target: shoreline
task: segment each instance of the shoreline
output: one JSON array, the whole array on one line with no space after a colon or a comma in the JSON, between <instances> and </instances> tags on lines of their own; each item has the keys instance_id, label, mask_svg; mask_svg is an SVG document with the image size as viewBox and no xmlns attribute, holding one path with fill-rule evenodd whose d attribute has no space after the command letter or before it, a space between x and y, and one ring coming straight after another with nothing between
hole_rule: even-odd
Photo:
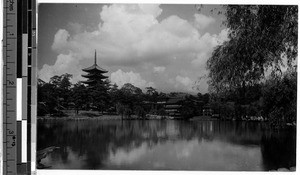
<instances>
[{"instance_id":1,"label":"shoreline","mask_svg":"<svg viewBox=\"0 0 300 175\"><path fill-rule=\"evenodd\" d=\"M131 115L130 117L126 116L127 117L115 114L100 114L99 112L95 111L88 111L82 110L78 112L78 114L71 110L64 110L64 116L52 116L48 115L44 116L37 116L37 120L46 120L44 121L51 120L76 120L74 121L81 120L175 120L196 121L234 121L255 122L269 122L265 120L258 120L254 118L253 117L241 120L232 120L228 119L226 120L210 116L196 116L187 119L178 117L168 116L156 115L152 114L148 114L143 118L136 115ZM296 122L292 122L294 123L286 123L285 126L288 127L296 127Z\"/></svg>"},{"instance_id":2,"label":"shoreline","mask_svg":"<svg viewBox=\"0 0 300 175\"><path fill-rule=\"evenodd\" d=\"M252 122L267 122L267 121L247 120L223 120L215 118L208 116L196 116L192 118L187 120L179 118L169 117L169 116L149 115L148 117L144 118L140 118L135 115L133 115L129 118L127 117L123 117L123 120L121 115L99 115L91 117L91 116L78 115L75 115L71 116L65 116L61 117L49 116L37 116L37 121L75 121L94 120L100 120L98 121L105 120L109 120L113 121L120 120L118 121L126 120L124 121L136 120L134 121L141 120L146 120L144 121L151 120L172 120L191 121L191 122L198 121L233 121ZM287 123L286 122L285 127L295 127L298 125L295 123Z\"/></svg>"}]
</instances>

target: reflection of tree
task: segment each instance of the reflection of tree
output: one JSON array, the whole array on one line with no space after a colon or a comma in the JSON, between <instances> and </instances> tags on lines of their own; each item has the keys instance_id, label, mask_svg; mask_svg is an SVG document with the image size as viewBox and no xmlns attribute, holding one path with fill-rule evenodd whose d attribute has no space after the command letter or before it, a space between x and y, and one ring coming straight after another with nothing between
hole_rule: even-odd
<instances>
[{"instance_id":1,"label":"reflection of tree","mask_svg":"<svg viewBox=\"0 0 300 175\"><path fill-rule=\"evenodd\" d=\"M285 131L281 131L278 133L271 133L267 135L263 135L261 143L261 149L264 165L266 170L276 169L281 168L288 168L292 167L296 165L296 133L295 131L289 132Z\"/></svg>"},{"instance_id":2,"label":"reflection of tree","mask_svg":"<svg viewBox=\"0 0 300 175\"><path fill-rule=\"evenodd\" d=\"M77 168L82 169L99 169L104 168L110 153L116 153L120 148L128 152L145 144L150 148L160 143L161 144L167 141L175 142L179 140L194 140L192 139L211 141L215 139L240 145L254 145L259 146L263 137L262 148L268 149L271 146L267 144L269 141L274 142L277 138L264 137L267 127L260 123L248 122L239 122L205 121L201 122L165 121L105 121L91 120L82 122L72 121L62 121L53 123L50 125L43 123L39 123L38 128L38 150L50 146L59 146L61 150L52 154L55 156L58 154L63 162L68 162L68 148L80 157L84 157L85 165ZM279 149L282 152L288 154L287 158L291 158L293 151ZM263 153L273 154L278 148L274 147ZM268 161L272 161L267 158L263 157ZM295 138L293 138L295 143Z\"/></svg>"}]
</instances>

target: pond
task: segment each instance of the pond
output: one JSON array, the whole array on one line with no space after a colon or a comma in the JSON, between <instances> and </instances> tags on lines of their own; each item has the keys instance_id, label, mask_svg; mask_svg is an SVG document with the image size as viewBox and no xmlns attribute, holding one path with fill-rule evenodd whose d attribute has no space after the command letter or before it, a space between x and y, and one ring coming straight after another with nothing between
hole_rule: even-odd
<instances>
[{"instance_id":1,"label":"pond","mask_svg":"<svg viewBox=\"0 0 300 175\"><path fill-rule=\"evenodd\" d=\"M63 121L38 121L37 146L38 150L53 146L59 147L40 162L52 169L86 169L109 170L182 170L225 171L266 171L281 168L288 168L296 166L296 129L274 130L270 129L266 124L257 122L217 121L192 121L158 120L132 121L105 120Z\"/></svg>"}]
</instances>

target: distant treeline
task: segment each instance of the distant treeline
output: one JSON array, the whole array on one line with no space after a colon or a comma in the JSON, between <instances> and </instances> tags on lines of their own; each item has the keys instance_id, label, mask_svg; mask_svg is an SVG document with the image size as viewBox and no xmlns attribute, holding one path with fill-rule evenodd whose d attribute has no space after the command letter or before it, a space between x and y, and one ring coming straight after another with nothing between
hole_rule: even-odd
<instances>
[{"instance_id":1,"label":"distant treeline","mask_svg":"<svg viewBox=\"0 0 300 175\"><path fill-rule=\"evenodd\" d=\"M70 81L73 75L65 73L67 74L53 76L48 83L40 79L38 81L38 115L43 116L47 114L55 116L63 116L62 110L67 109L73 109L78 113L79 110L94 111L98 111L107 114L116 114L128 117L132 115L143 117L147 114L160 115L167 115L165 110L164 105L170 98L182 98L177 104L181 106L180 108L182 115L189 117L202 114L201 107L209 103L209 93L203 94L199 93L196 95L191 95L186 93L176 92L167 93L159 92L154 87L146 87L145 93L139 88L129 83L124 84L120 89L116 84L112 84L107 80L94 86L88 86L80 82L73 84Z\"/></svg>"}]
</instances>

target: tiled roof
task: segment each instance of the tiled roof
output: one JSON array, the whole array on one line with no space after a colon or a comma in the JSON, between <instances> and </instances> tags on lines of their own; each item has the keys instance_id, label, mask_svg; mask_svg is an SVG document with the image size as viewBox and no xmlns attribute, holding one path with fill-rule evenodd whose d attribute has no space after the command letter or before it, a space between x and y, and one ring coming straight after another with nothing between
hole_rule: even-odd
<instances>
[{"instance_id":1,"label":"tiled roof","mask_svg":"<svg viewBox=\"0 0 300 175\"><path fill-rule=\"evenodd\" d=\"M108 71L100 67L96 64L93 65L87 68L81 70L88 72L95 70L97 70L101 72L102 73L107 73Z\"/></svg>"},{"instance_id":2,"label":"tiled roof","mask_svg":"<svg viewBox=\"0 0 300 175\"><path fill-rule=\"evenodd\" d=\"M109 77L107 76L105 76L101 74L96 74L88 73L90 74L82 75L82 77L89 78L94 77L98 77L102 79L107 78Z\"/></svg>"},{"instance_id":3,"label":"tiled roof","mask_svg":"<svg viewBox=\"0 0 300 175\"><path fill-rule=\"evenodd\" d=\"M184 99L182 98L171 98L165 103L170 104L175 104L181 101L182 100Z\"/></svg>"}]
</instances>

